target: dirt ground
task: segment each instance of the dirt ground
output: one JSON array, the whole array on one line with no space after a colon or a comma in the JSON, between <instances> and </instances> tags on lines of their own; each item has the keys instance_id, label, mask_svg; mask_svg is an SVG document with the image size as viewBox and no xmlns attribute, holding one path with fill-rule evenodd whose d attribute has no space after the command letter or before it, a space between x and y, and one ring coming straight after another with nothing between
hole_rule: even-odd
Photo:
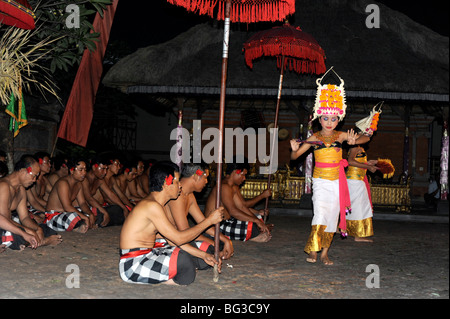
<instances>
[{"instance_id":1,"label":"dirt ground","mask_svg":"<svg viewBox=\"0 0 450 319\"><path fill-rule=\"evenodd\" d=\"M118 275L118 240L121 228L117 226L90 231L86 234L72 233L63 233L63 242L55 247L42 247L36 250L27 249L21 252L8 250L0 254L0 287L0 298L13 299L33 298L46 299L162 299L198 300L211 299L254 300L328 299L350 298L355 299L449 299L449 233L448 224L374 220L374 243L358 243L349 238L343 240L336 234L330 250L330 257L334 262L334 266L326 266L319 262L312 264L305 262L306 254L302 252L310 230L310 218L295 216L271 216L270 222L275 224L272 240L267 243L235 242L235 256L224 263L218 283L213 282L213 269L198 272L195 282L189 286L137 285L123 282Z\"/></svg>"}]
</instances>

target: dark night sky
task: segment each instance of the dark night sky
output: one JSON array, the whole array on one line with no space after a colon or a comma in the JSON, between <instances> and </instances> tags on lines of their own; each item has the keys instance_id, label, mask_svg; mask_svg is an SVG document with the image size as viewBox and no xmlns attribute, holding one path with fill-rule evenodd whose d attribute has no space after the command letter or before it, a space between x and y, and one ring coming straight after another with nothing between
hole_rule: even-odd
<instances>
[{"instance_id":1,"label":"dark night sky","mask_svg":"<svg viewBox=\"0 0 450 319\"><path fill-rule=\"evenodd\" d=\"M164 0L153 0L149 1L135 0L120 0L118 6L111 34L111 39L121 39L127 41L133 49L167 41L171 39L180 33L199 23L207 22L210 18L205 16L200 17L196 14L187 12L184 8L174 6L168 3ZM401 12L407 15L415 21L426 26L435 31L445 36L449 37L449 6L442 0L415 1L393 0L380 0L378 1L393 9Z\"/></svg>"},{"instance_id":2,"label":"dark night sky","mask_svg":"<svg viewBox=\"0 0 450 319\"><path fill-rule=\"evenodd\" d=\"M377 0L390 8L403 13L410 17L413 20L427 27L440 34L449 37L449 3L441 0L417 1L381 0Z\"/></svg>"}]
</instances>

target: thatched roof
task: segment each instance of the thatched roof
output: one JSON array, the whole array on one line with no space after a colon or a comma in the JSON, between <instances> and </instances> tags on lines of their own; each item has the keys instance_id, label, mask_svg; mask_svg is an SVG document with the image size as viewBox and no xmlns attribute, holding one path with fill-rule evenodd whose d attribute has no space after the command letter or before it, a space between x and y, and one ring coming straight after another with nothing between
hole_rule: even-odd
<instances>
[{"instance_id":1,"label":"thatched roof","mask_svg":"<svg viewBox=\"0 0 450 319\"><path fill-rule=\"evenodd\" d=\"M295 17L289 21L313 36L325 51L327 68L334 66L334 70L344 79L348 98L357 97L381 99L448 102L449 86L449 37L444 37L425 27L416 23L406 16L379 3L381 23L380 28L367 28L365 23L368 15L365 10L367 5L377 2L369 0L297 0ZM208 23L196 26L168 42L143 48L124 58L111 68L104 78L103 83L129 93L161 93L206 95L211 94L219 94L223 29ZM256 62L252 71L245 64L241 46L255 32L232 31L230 35L230 49L228 65L227 95L252 96L275 96L278 85L279 72L276 68L275 59L267 58ZM288 72L283 83L283 96L315 96L317 76L304 75Z\"/></svg>"}]
</instances>

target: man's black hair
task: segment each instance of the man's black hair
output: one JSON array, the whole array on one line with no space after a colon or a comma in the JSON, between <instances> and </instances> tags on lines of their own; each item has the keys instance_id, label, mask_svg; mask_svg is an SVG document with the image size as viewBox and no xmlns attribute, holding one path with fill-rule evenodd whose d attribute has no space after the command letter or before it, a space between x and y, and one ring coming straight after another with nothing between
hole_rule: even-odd
<instances>
[{"instance_id":1,"label":"man's black hair","mask_svg":"<svg viewBox=\"0 0 450 319\"><path fill-rule=\"evenodd\" d=\"M152 165L149 175L149 192L161 192L166 178L170 175L175 176L175 172L179 172L179 169L177 165L169 161L161 161Z\"/></svg>"},{"instance_id":2,"label":"man's black hair","mask_svg":"<svg viewBox=\"0 0 450 319\"><path fill-rule=\"evenodd\" d=\"M14 171L20 171L21 169L30 167L35 163L37 163L37 161L33 155L28 154L24 154L24 156L23 154L17 163L16 163L14 167Z\"/></svg>"}]
</instances>

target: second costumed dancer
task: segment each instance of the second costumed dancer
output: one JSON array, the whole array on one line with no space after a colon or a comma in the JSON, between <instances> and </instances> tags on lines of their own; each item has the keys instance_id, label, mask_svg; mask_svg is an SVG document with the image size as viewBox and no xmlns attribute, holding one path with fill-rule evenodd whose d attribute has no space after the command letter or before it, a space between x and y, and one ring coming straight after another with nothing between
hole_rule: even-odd
<instances>
[{"instance_id":1,"label":"second costumed dancer","mask_svg":"<svg viewBox=\"0 0 450 319\"><path fill-rule=\"evenodd\" d=\"M371 197L370 185L366 174L368 170L373 173L378 170L382 172L385 178L390 178L395 170L389 159L367 160L367 155L363 147L358 145L350 149L348 155L347 183L350 195L352 211L346 218L346 222L348 235L354 237L355 241L366 242L370 242L374 241L370 238L374 234L372 221L373 213L373 207ZM377 128L383 102L375 105L369 116L357 122L356 127L365 135L371 137ZM381 106L377 110L377 105Z\"/></svg>"}]
</instances>

